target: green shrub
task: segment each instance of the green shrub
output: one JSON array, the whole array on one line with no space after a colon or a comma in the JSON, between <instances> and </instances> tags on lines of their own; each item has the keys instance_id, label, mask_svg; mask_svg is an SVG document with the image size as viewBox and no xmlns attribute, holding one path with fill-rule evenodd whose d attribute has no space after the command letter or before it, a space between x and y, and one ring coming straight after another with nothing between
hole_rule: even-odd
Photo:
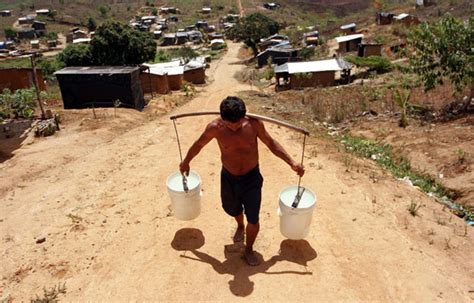
<instances>
[{"instance_id":1,"label":"green shrub","mask_svg":"<svg viewBox=\"0 0 474 303\"><path fill-rule=\"evenodd\" d=\"M383 73L391 71L393 67L389 59L385 58L386 57L378 56L360 57L352 55L353 56L348 56L344 58L348 61L352 63L359 67L366 67L370 70L374 70L378 73Z\"/></svg>"},{"instance_id":2,"label":"green shrub","mask_svg":"<svg viewBox=\"0 0 474 303\"><path fill-rule=\"evenodd\" d=\"M35 92L34 87L30 89L23 89L17 90L13 93L8 89L4 89L2 94L0 94L0 119L11 118L32 118L36 104L35 99Z\"/></svg>"}]
</instances>

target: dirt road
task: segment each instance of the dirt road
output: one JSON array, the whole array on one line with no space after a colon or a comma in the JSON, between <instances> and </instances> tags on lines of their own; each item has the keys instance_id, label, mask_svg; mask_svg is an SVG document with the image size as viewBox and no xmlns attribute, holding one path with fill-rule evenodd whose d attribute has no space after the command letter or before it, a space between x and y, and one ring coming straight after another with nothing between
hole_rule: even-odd
<instances>
[{"instance_id":1,"label":"dirt road","mask_svg":"<svg viewBox=\"0 0 474 303\"><path fill-rule=\"evenodd\" d=\"M42 139L26 139L14 157L0 164L0 209L1 273L0 298L10 298L14 301L26 301L43 292L42 288L65 282L68 291L59 298L65 301L195 301L200 300L237 301L244 297L253 301L366 301L467 302L473 299L474 266L472 262L472 230L467 230L462 220L452 215L421 192L367 164L361 164L360 169L348 170L348 166L334 160L314 138L310 140L306 160L307 172L301 183L318 193L318 202L309 236L306 240L295 241L285 240L279 231L278 194L281 189L298 181L287 165L261 146L261 170L265 179L261 217L261 230L255 246L263 261L259 267L248 267L241 257L241 246L232 244L234 221L221 210L219 198L219 178L220 164L217 144L212 141L190 165L201 175L203 188L202 213L194 221L180 221L171 216L165 182L166 177L177 170L179 159L174 131L168 115L132 126L138 122L146 120L147 114L122 109L116 118L110 116L97 120L80 116L81 111L69 112L63 128L56 136ZM193 100L172 114L217 109L222 98L250 88L234 80L233 74L243 67L235 63L239 45L230 43L228 53L207 72L214 81ZM210 117L180 119L178 125L184 150L196 139ZM301 153L300 135L269 124L269 130L295 158ZM415 217L407 209L412 202L423 204Z\"/></svg>"}]
</instances>

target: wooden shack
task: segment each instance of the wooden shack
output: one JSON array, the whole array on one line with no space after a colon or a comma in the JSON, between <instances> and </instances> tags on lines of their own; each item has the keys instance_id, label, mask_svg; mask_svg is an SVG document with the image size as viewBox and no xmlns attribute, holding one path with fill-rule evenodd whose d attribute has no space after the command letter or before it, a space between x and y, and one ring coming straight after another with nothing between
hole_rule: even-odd
<instances>
[{"instance_id":1,"label":"wooden shack","mask_svg":"<svg viewBox=\"0 0 474 303\"><path fill-rule=\"evenodd\" d=\"M355 33L356 31L356 24L354 23L349 23L351 24L346 24L341 26L340 28L344 34L345 33L346 35L350 35Z\"/></svg>"},{"instance_id":2,"label":"wooden shack","mask_svg":"<svg viewBox=\"0 0 474 303\"><path fill-rule=\"evenodd\" d=\"M350 74L351 65L341 59L327 59L329 60L324 60L304 62L289 62L275 67L276 87L301 88L306 87L331 86L336 84L336 72L342 71L346 74Z\"/></svg>"},{"instance_id":3,"label":"wooden shack","mask_svg":"<svg viewBox=\"0 0 474 303\"><path fill-rule=\"evenodd\" d=\"M358 51L358 46L362 41L363 38L363 34L355 34L353 35L349 35L337 37L335 39L339 46L338 48L338 52L341 53L349 52L354 51Z\"/></svg>"},{"instance_id":4,"label":"wooden shack","mask_svg":"<svg viewBox=\"0 0 474 303\"><path fill-rule=\"evenodd\" d=\"M377 56L381 56L382 54L382 45L384 44L374 43L360 43L358 47L358 56L360 57Z\"/></svg>"},{"instance_id":5,"label":"wooden shack","mask_svg":"<svg viewBox=\"0 0 474 303\"><path fill-rule=\"evenodd\" d=\"M117 99L121 102L121 106L133 108L140 110L144 109L145 104L140 81L140 70L138 67L124 66L94 66L92 67L67 67L56 72L55 75L59 84L65 109L96 107L113 107Z\"/></svg>"},{"instance_id":6,"label":"wooden shack","mask_svg":"<svg viewBox=\"0 0 474 303\"><path fill-rule=\"evenodd\" d=\"M168 78L166 74L161 74L151 73L146 71L140 74L140 80L143 92L146 93L152 93L165 94L169 93L170 89L168 83Z\"/></svg>"},{"instance_id":7,"label":"wooden shack","mask_svg":"<svg viewBox=\"0 0 474 303\"><path fill-rule=\"evenodd\" d=\"M33 70L30 68L9 68L7 69L0 69L0 92L7 88L13 91L20 89L26 89L34 87L34 81ZM46 86L44 80L41 70L37 69L37 82L39 86L39 89L43 91L46 90Z\"/></svg>"}]
</instances>

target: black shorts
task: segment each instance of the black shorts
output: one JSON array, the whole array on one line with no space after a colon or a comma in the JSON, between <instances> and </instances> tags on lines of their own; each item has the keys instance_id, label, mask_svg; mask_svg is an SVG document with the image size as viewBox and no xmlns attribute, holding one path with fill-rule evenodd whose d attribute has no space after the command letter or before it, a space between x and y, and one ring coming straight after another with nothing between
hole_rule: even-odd
<instances>
[{"instance_id":1,"label":"black shorts","mask_svg":"<svg viewBox=\"0 0 474 303\"><path fill-rule=\"evenodd\" d=\"M263 182L263 178L259 171L259 167L257 166L245 175L239 176L235 176L231 174L224 168L222 168L221 175L221 196L222 206L226 213L234 217L240 215L244 210L248 222L252 224L257 224L259 221L259 214L261 202L261 195Z\"/></svg>"}]
</instances>

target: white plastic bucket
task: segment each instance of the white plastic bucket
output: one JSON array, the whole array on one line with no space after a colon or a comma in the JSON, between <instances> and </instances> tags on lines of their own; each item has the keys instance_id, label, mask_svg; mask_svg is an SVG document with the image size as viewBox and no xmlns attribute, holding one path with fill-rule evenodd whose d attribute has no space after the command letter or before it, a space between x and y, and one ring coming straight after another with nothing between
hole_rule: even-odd
<instances>
[{"instance_id":1,"label":"white plastic bucket","mask_svg":"<svg viewBox=\"0 0 474 303\"><path fill-rule=\"evenodd\" d=\"M298 186L289 186L281 191L279 197L279 206L278 213L280 217L280 231L287 239L297 240L305 238L309 232L312 219L313 211L316 205L316 195L310 190L306 188L304 191L297 208L293 208L292 205L298 190ZM301 186L300 191L303 189Z\"/></svg>"},{"instance_id":2,"label":"white plastic bucket","mask_svg":"<svg viewBox=\"0 0 474 303\"><path fill-rule=\"evenodd\" d=\"M175 217L181 220L191 220L199 216L201 207L201 177L195 172L191 170L188 177L187 175L187 181L188 191L185 193L183 186L183 179L181 173L179 172L174 173L168 177L166 182L169 195L171 199L172 210Z\"/></svg>"}]
</instances>

